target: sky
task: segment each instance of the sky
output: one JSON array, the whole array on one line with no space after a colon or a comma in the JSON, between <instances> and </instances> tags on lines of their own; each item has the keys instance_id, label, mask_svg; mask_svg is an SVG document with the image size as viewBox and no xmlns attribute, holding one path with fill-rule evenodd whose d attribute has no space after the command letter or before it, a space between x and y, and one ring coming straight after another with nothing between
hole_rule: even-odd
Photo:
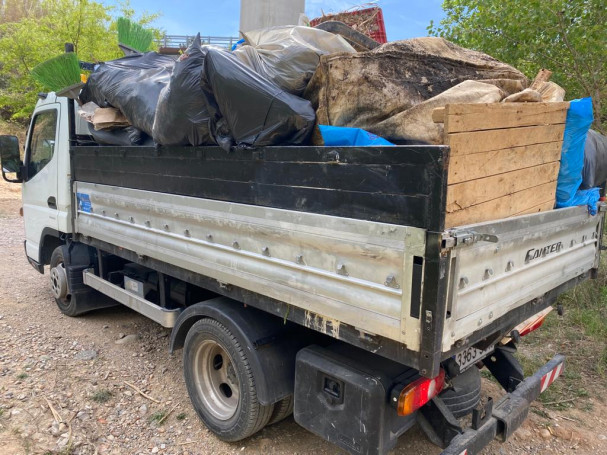
<instances>
[{"instance_id":1,"label":"sky","mask_svg":"<svg viewBox=\"0 0 607 455\"><path fill-rule=\"evenodd\" d=\"M168 35L193 35L199 32L204 36L238 36L239 26L240 0L130 0L130 6L138 13L145 11L152 13L161 13L161 17L155 22L154 26L164 29ZM437 23L444 15L441 6L443 0L378 0L378 5L382 8L385 22L387 37L389 41L418 37L427 35L426 28L432 19ZM324 13L337 12L365 3L365 0L306 0L306 13L310 19L320 16ZM107 5L115 5L120 2L116 0L100 0Z\"/></svg>"}]
</instances>

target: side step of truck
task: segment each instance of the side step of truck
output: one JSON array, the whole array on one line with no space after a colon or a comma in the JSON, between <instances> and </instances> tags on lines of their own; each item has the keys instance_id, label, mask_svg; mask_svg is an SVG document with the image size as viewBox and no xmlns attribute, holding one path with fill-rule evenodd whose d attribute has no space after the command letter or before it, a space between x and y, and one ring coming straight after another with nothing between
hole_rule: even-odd
<instances>
[{"instance_id":1,"label":"side step of truck","mask_svg":"<svg viewBox=\"0 0 607 455\"><path fill-rule=\"evenodd\" d=\"M120 303L132 309L167 328L171 328L175 326L175 322L181 311L180 309L168 309L162 308L155 304L118 286L111 283L95 275L93 269L87 269L83 271L83 283Z\"/></svg>"}]
</instances>

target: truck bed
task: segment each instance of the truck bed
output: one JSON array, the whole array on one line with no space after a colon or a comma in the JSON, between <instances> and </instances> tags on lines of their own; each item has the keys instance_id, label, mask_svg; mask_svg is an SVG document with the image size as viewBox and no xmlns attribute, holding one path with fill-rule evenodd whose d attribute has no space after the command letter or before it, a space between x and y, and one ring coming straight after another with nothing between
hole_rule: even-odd
<instances>
[{"instance_id":1,"label":"truck bed","mask_svg":"<svg viewBox=\"0 0 607 455\"><path fill-rule=\"evenodd\" d=\"M446 183L446 147L410 146L392 148L269 148L226 153L216 148L158 148L73 147L71 153L75 200L74 232L79 240L205 286L210 289L419 369L424 376L437 375L440 362L456 351L505 332L552 303L560 291L587 277L597 265L602 216L589 216L585 207L550 211L444 230Z\"/></svg>"}]
</instances>

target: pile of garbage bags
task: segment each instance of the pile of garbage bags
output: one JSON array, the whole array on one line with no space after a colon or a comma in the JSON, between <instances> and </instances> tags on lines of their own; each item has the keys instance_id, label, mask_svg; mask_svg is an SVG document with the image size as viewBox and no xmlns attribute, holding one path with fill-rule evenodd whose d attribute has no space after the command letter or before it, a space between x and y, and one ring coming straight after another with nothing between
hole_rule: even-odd
<instances>
[{"instance_id":1,"label":"pile of garbage bags","mask_svg":"<svg viewBox=\"0 0 607 455\"><path fill-rule=\"evenodd\" d=\"M218 144L227 150L233 146L297 145L307 143L314 127L316 117L311 102L300 97L317 67L321 55L337 52L356 52L342 37L324 31L305 27L278 27L273 29L252 32L246 36L246 44L232 52L208 46L202 46L199 35L177 60L154 52L129 56L102 64L90 76L79 97L82 104L93 103L101 108L113 107L119 109L131 126L105 131L93 128L90 134L101 143L112 143L112 135L116 145L137 145L149 142L149 138L160 145L191 145Z\"/></svg>"},{"instance_id":2,"label":"pile of garbage bags","mask_svg":"<svg viewBox=\"0 0 607 455\"><path fill-rule=\"evenodd\" d=\"M392 142L442 144L443 124L432 122L432 110L453 103L494 103L524 96L542 101L562 99L564 92L556 84L548 83L538 91L527 89L528 80L520 71L485 54L460 47L441 38L427 37L386 43L370 51L358 52L341 36L319 29L301 26L284 26L244 33L244 42L232 51L201 44L199 35L178 59L153 52L129 56L101 64L90 76L80 95L81 103L94 103L101 108L117 108L131 125L106 130L93 129L91 133L97 142L121 145L140 145L154 143L162 145L194 145L217 144L227 150L233 146L297 145L304 144L324 145L322 134L312 134L316 125L359 128Z\"/></svg>"}]
</instances>

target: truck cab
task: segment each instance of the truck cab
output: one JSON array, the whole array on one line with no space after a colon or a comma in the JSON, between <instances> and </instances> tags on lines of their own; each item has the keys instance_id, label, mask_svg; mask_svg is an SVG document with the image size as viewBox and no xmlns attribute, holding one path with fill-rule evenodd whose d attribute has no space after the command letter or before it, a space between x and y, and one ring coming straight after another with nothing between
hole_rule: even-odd
<instances>
[{"instance_id":1,"label":"truck cab","mask_svg":"<svg viewBox=\"0 0 607 455\"><path fill-rule=\"evenodd\" d=\"M43 272L43 266L49 264L52 252L61 242L61 237L72 232L70 213L71 208L69 148L70 144L69 111L69 100L64 97L57 97L53 92L46 94L40 94L28 131L25 146L23 162L17 170L17 180L22 182L22 194L25 231L25 249L28 260L38 271Z\"/></svg>"}]
</instances>

